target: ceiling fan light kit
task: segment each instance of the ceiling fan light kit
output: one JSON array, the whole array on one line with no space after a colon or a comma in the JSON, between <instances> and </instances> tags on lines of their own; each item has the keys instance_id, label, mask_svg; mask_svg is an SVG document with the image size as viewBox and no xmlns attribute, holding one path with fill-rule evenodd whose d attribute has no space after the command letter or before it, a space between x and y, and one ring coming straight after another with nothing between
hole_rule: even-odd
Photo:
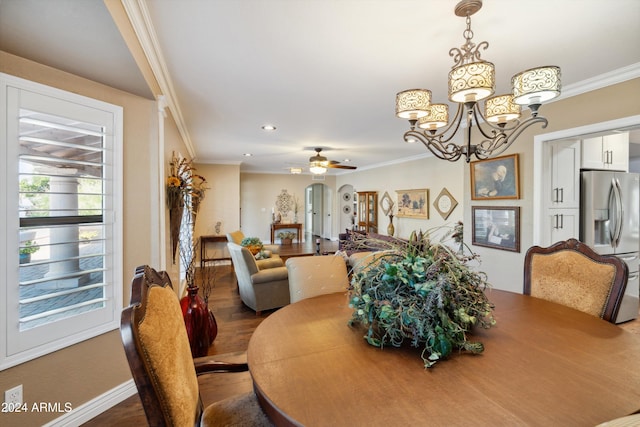
<instances>
[{"instance_id":1,"label":"ceiling fan light kit","mask_svg":"<svg viewBox=\"0 0 640 427\"><path fill-rule=\"evenodd\" d=\"M341 165L340 162L332 160L330 162L325 156L321 155L322 148L315 148L316 155L309 157L309 169L312 174L317 175L325 174L328 168L349 169L354 171L358 167L354 166Z\"/></svg>"},{"instance_id":2,"label":"ceiling fan light kit","mask_svg":"<svg viewBox=\"0 0 640 427\"><path fill-rule=\"evenodd\" d=\"M431 104L431 91L424 89L413 89L400 92L396 95L396 117L409 119L410 129L403 135L406 142L421 142L438 158L454 162L464 155L468 163L473 155L478 159L485 159L499 155L507 149L525 129L536 123L541 123L543 128L548 124L547 119L538 115L539 105L560 95L561 85L560 67L554 66L545 66L522 71L511 78L512 93L494 96L495 88L495 68L492 63L482 60L480 50L486 50L489 45L486 41L476 44L472 42L473 35L470 17L482 7L482 0L462 0L455 6L455 15L466 18L465 43L459 48L451 48L449 53L454 59L454 65L449 73L448 80L449 84L448 93L449 100L458 104L455 116L449 124L449 104ZM451 141L462 126L463 117L466 125L464 144L459 145ZM483 140L476 144L471 144L471 130L475 122ZM531 116L520 121L522 105L528 106ZM477 102L484 100L484 114Z\"/></svg>"}]
</instances>

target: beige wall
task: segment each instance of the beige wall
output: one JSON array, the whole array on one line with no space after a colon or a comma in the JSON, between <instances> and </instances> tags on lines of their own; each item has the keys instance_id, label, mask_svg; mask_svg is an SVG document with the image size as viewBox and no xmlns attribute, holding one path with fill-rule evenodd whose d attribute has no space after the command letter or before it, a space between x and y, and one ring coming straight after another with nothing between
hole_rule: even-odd
<instances>
[{"instance_id":1,"label":"beige wall","mask_svg":"<svg viewBox=\"0 0 640 427\"><path fill-rule=\"evenodd\" d=\"M276 205L277 196L285 189L291 196L295 196L304 204L305 189L312 184L321 183L327 185L333 192L335 198L336 176L326 176L325 181L313 181L311 175L273 174L257 174L243 173L240 177L241 228L245 235L259 237L265 242L270 242L271 209ZM299 215L299 219L304 231L305 225L302 211ZM335 217L335 202L332 217ZM331 235L336 235L333 229Z\"/></svg>"},{"instance_id":2,"label":"beige wall","mask_svg":"<svg viewBox=\"0 0 640 427\"><path fill-rule=\"evenodd\" d=\"M157 177L157 167L150 164L152 158L156 158L158 119L156 102L133 95L2 52L0 52L0 71L12 75L124 107L124 243L122 284L125 304L129 301L129 285L135 266L148 263L151 257L151 228L149 213L155 195L152 191L153 176ZM25 402L70 402L74 409L132 378L122 348L118 329L103 335L0 372L0 390L5 390L18 384L23 384ZM0 425L41 425L62 415L54 413L28 413L24 414L0 414Z\"/></svg>"},{"instance_id":3,"label":"beige wall","mask_svg":"<svg viewBox=\"0 0 640 427\"><path fill-rule=\"evenodd\" d=\"M533 178L533 166L534 136L538 135L640 114L640 100L632 94L640 93L640 78L541 106L540 114L549 120L549 125L543 129L538 125L534 125L521 135L505 154L519 153L520 169L521 199L486 202L472 201L470 197L470 184L469 167L464 167L465 200L465 241L471 245L471 206L476 205L507 206L521 206L521 252L517 253L476 246L472 246L473 250L480 255L482 262L480 269L488 274L489 281L496 288L522 293L523 268L524 256L528 248L533 245Z\"/></svg>"},{"instance_id":4,"label":"beige wall","mask_svg":"<svg viewBox=\"0 0 640 427\"><path fill-rule=\"evenodd\" d=\"M429 190L429 219L394 218L395 237L408 238L412 231L435 231L442 226L451 226L463 218L464 205L463 182L463 173L464 161L452 163L437 159L433 157L424 158L400 164L387 166L340 175L337 180L338 189L344 185L352 185L355 191L378 191L378 202L386 191L397 205L397 190L420 189L425 188ZM433 202L443 188L447 189L459 203L448 218L444 220L434 207ZM381 234L385 234L389 222L378 205L378 229ZM418 152L425 149L421 146L416 146ZM400 134L397 144L403 144ZM397 213L397 206L393 209Z\"/></svg>"},{"instance_id":5,"label":"beige wall","mask_svg":"<svg viewBox=\"0 0 640 427\"><path fill-rule=\"evenodd\" d=\"M208 235L214 235L216 222L220 222L220 233L223 235L229 232L239 229L240 219L240 165L224 165L196 164L196 173L205 177L209 188L205 193L205 197L202 202L197 216L195 232L195 236Z\"/></svg>"}]
</instances>

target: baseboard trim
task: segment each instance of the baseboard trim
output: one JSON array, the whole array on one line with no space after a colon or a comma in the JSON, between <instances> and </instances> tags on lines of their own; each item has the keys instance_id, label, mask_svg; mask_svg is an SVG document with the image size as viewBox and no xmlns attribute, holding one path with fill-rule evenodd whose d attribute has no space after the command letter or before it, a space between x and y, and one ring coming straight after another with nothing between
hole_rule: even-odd
<instances>
[{"instance_id":1,"label":"baseboard trim","mask_svg":"<svg viewBox=\"0 0 640 427\"><path fill-rule=\"evenodd\" d=\"M60 417L44 425L44 427L76 427L90 420L128 398L137 393L137 389L132 379L81 405Z\"/></svg>"}]
</instances>

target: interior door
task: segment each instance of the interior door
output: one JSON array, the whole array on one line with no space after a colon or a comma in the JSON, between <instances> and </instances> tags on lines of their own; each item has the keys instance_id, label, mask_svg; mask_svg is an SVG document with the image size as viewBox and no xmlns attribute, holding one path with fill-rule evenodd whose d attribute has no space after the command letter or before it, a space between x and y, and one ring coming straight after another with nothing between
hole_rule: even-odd
<instances>
[{"instance_id":1,"label":"interior door","mask_svg":"<svg viewBox=\"0 0 640 427\"><path fill-rule=\"evenodd\" d=\"M321 236L326 239L331 239L332 222L332 217L331 217L333 201L333 191L327 186L323 185L323 196L322 213L323 223L322 232Z\"/></svg>"},{"instance_id":2,"label":"interior door","mask_svg":"<svg viewBox=\"0 0 640 427\"><path fill-rule=\"evenodd\" d=\"M323 206L324 194L323 184L314 184L310 187L312 187L312 231L313 235L318 236L323 236Z\"/></svg>"}]
</instances>

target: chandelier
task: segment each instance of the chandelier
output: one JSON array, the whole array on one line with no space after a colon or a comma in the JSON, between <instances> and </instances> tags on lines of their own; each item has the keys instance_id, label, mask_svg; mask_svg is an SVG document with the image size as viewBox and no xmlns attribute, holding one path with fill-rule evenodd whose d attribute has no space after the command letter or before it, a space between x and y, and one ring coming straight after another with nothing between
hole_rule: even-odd
<instances>
[{"instance_id":1,"label":"chandelier","mask_svg":"<svg viewBox=\"0 0 640 427\"><path fill-rule=\"evenodd\" d=\"M454 58L454 64L448 76L449 87L448 92L449 100L458 104L454 119L449 124L449 104L431 104L431 91L424 89L413 89L400 92L396 95L396 117L409 119L410 129L403 135L406 142L420 142L438 158L456 162L462 155L468 163L473 154L478 159L484 159L501 154L513 143L524 130L535 123L541 123L543 128L547 126L547 119L537 115L541 104L559 96L561 87L560 78L560 68L556 66L545 66L522 71L511 78L512 93L494 96L495 88L495 69L492 63L482 60L480 49L486 50L489 45L485 40L477 45L472 42L471 16L482 7L482 0L462 0L455 6L455 15L466 18L465 43L459 48L450 48L449 55ZM463 116L466 120L465 141L462 146L451 141L461 127ZM474 122L483 139L477 144L471 144L471 132ZM522 105L529 107L531 115L524 120L520 120ZM484 99L484 114L478 103Z\"/></svg>"}]
</instances>

